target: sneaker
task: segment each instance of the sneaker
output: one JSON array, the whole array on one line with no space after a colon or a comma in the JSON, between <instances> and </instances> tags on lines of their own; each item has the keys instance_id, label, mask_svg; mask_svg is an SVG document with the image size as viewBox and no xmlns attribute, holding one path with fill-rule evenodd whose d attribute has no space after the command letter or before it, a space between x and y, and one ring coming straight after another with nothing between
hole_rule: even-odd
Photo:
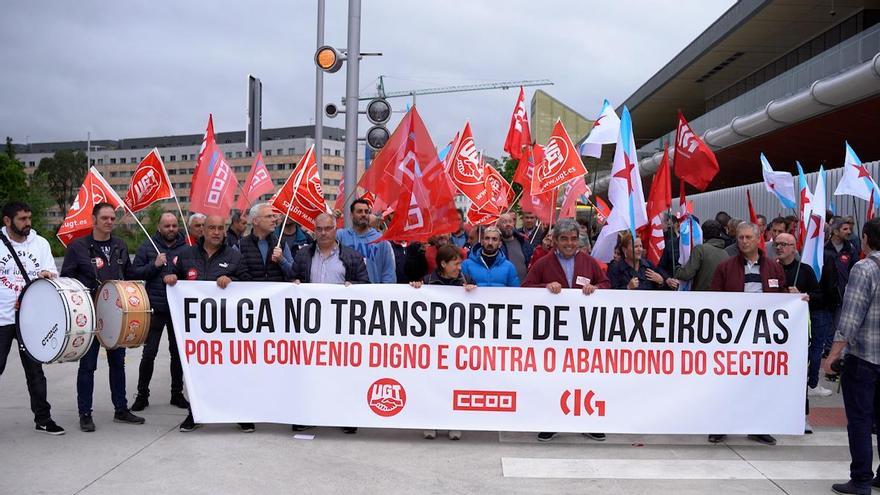
<instances>
[{"instance_id":1,"label":"sneaker","mask_svg":"<svg viewBox=\"0 0 880 495\"><path fill-rule=\"evenodd\" d=\"M253 423L238 423L238 425L243 432L247 433L251 433L255 431L255 424Z\"/></svg>"},{"instance_id":2,"label":"sneaker","mask_svg":"<svg viewBox=\"0 0 880 495\"><path fill-rule=\"evenodd\" d=\"M180 423L179 430L181 432L190 432L202 425L195 423L191 412L181 424Z\"/></svg>"},{"instance_id":3,"label":"sneaker","mask_svg":"<svg viewBox=\"0 0 880 495\"><path fill-rule=\"evenodd\" d=\"M47 423L40 425L36 425L35 428L36 431L46 433L52 435L61 435L65 434L65 430L50 419Z\"/></svg>"},{"instance_id":4,"label":"sneaker","mask_svg":"<svg viewBox=\"0 0 880 495\"><path fill-rule=\"evenodd\" d=\"M132 411L141 411L145 409L145 408L149 406L149 402L147 398L138 394L131 408Z\"/></svg>"},{"instance_id":5,"label":"sneaker","mask_svg":"<svg viewBox=\"0 0 880 495\"><path fill-rule=\"evenodd\" d=\"M711 443L716 444L724 441L727 437L727 435L721 434L710 434L712 435L708 435L708 441Z\"/></svg>"},{"instance_id":6,"label":"sneaker","mask_svg":"<svg viewBox=\"0 0 880 495\"><path fill-rule=\"evenodd\" d=\"M126 409L115 413L113 421L117 423L134 424L145 424L145 418L132 414L130 410Z\"/></svg>"},{"instance_id":7,"label":"sneaker","mask_svg":"<svg viewBox=\"0 0 880 495\"><path fill-rule=\"evenodd\" d=\"M80 427L81 431L86 432L94 432L96 428L92 418L91 413L86 415L80 415Z\"/></svg>"},{"instance_id":8,"label":"sneaker","mask_svg":"<svg viewBox=\"0 0 880 495\"><path fill-rule=\"evenodd\" d=\"M356 434L358 430L358 428L356 427L342 427L342 429L343 433L348 434Z\"/></svg>"},{"instance_id":9,"label":"sneaker","mask_svg":"<svg viewBox=\"0 0 880 495\"><path fill-rule=\"evenodd\" d=\"M314 426L310 425L300 425L295 424L291 425L291 430L294 432L299 432L308 430L314 428Z\"/></svg>"},{"instance_id":10,"label":"sneaker","mask_svg":"<svg viewBox=\"0 0 880 495\"><path fill-rule=\"evenodd\" d=\"M172 405L182 409L189 409L190 405L186 398L181 394L179 395L173 395L170 401L170 405ZM131 409L135 410L134 408Z\"/></svg>"},{"instance_id":11,"label":"sneaker","mask_svg":"<svg viewBox=\"0 0 880 495\"><path fill-rule=\"evenodd\" d=\"M460 440L462 435L461 431L457 430L451 430L448 432L448 436L449 440L451 440L455 441Z\"/></svg>"},{"instance_id":12,"label":"sneaker","mask_svg":"<svg viewBox=\"0 0 880 495\"><path fill-rule=\"evenodd\" d=\"M813 428L809 421L805 421L805 426L804 433L807 434L813 434Z\"/></svg>"},{"instance_id":13,"label":"sneaker","mask_svg":"<svg viewBox=\"0 0 880 495\"><path fill-rule=\"evenodd\" d=\"M871 495L871 485L861 488L856 485L851 481L845 483L833 484L831 488L834 493L850 495L852 494L857 495Z\"/></svg>"},{"instance_id":14,"label":"sneaker","mask_svg":"<svg viewBox=\"0 0 880 495\"><path fill-rule=\"evenodd\" d=\"M820 385L815 386L817 387L808 387L807 394L810 397L827 397L833 395L833 391Z\"/></svg>"},{"instance_id":15,"label":"sneaker","mask_svg":"<svg viewBox=\"0 0 880 495\"><path fill-rule=\"evenodd\" d=\"M593 440L598 441L605 441L607 436L603 433L583 433L584 436Z\"/></svg>"},{"instance_id":16,"label":"sneaker","mask_svg":"<svg viewBox=\"0 0 880 495\"><path fill-rule=\"evenodd\" d=\"M748 435L748 439L767 445L776 445L777 441L774 437L770 435L763 434L761 435Z\"/></svg>"},{"instance_id":17,"label":"sneaker","mask_svg":"<svg viewBox=\"0 0 880 495\"><path fill-rule=\"evenodd\" d=\"M540 432L537 437L538 441L542 442L546 442L551 440L558 434L555 432Z\"/></svg>"},{"instance_id":18,"label":"sneaker","mask_svg":"<svg viewBox=\"0 0 880 495\"><path fill-rule=\"evenodd\" d=\"M437 432L436 430L424 430L423 433L423 438L425 439L432 440L436 438Z\"/></svg>"}]
</instances>

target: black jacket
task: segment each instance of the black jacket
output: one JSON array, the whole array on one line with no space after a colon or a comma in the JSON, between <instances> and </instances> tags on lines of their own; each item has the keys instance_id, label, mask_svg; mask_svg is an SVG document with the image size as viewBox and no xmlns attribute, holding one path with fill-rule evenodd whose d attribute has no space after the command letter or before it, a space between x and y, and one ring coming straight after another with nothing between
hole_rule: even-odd
<instances>
[{"instance_id":1,"label":"black jacket","mask_svg":"<svg viewBox=\"0 0 880 495\"><path fill-rule=\"evenodd\" d=\"M437 270L425 276L422 283L429 285L461 286L468 285L474 285L474 281L461 272L458 277L454 279L443 278Z\"/></svg>"},{"instance_id":2,"label":"black jacket","mask_svg":"<svg viewBox=\"0 0 880 495\"><path fill-rule=\"evenodd\" d=\"M251 281L273 281L277 282L286 281L287 279L281 264L271 261L272 250L278 243L278 239L273 232L267 236L268 248L266 258L263 258L258 246L259 239L253 234L248 235L242 238L239 243L239 250L241 254L241 263L244 268L243 276L242 280ZM288 250L287 246L283 246L282 250Z\"/></svg>"},{"instance_id":3,"label":"black jacket","mask_svg":"<svg viewBox=\"0 0 880 495\"><path fill-rule=\"evenodd\" d=\"M808 305L811 310L821 309L825 309L824 295L821 289L812 267L796 259L788 265L781 264L786 277L786 285L797 288L799 292L810 295Z\"/></svg>"},{"instance_id":4,"label":"black jacket","mask_svg":"<svg viewBox=\"0 0 880 495\"><path fill-rule=\"evenodd\" d=\"M345 281L353 283L369 283L369 279L364 258L357 251L339 244L339 256L345 268ZM311 282L310 278L311 274L311 263L318 245L314 242L303 248L299 249L294 259L293 268L293 279L305 283Z\"/></svg>"},{"instance_id":5,"label":"black jacket","mask_svg":"<svg viewBox=\"0 0 880 495\"><path fill-rule=\"evenodd\" d=\"M200 238L197 245L184 248L179 255L172 272L176 274L179 280L190 280L215 281L222 276L227 276L234 281L242 279L244 270L241 261L241 254L236 250L222 243L218 251L209 257L204 248L204 238Z\"/></svg>"},{"instance_id":6,"label":"black jacket","mask_svg":"<svg viewBox=\"0 0 880 495\"><path fill-rule=\"evenodd\" d=\"M151 306L155 310L167 312L169 310L168 305L165 285L163 278L166 271L166 267L158 267L154 265L157 255L156 250L151 242L148 240L143 242L136 252L131 268L132 279L144 280ZM153 241L160 252L165 253L167 257L167 265L173 265L183 250L187 248L184 233L179 233L173 244L169 247L158 232L152 236Z\"/></svg>"},{"instance_id":7,"label":"black jacket","mask_svg":"<svg viewBox=\"0 0 880 495\"><path fill-rule=\"evenodd\" d=\"M76 239L68 246L59 276L77 279L94 294L102 282L109 280L123 280L132 278L130 259L125 242L120 238L111 235L111 250L109 258L102 253L91 233L86 236Z\"/></svg>"}]
</instances>

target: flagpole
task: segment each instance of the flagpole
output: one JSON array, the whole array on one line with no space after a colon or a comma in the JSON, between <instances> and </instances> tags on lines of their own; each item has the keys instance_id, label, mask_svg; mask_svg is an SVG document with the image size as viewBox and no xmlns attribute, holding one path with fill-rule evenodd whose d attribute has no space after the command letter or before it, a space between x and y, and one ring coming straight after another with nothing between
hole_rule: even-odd
<instances>
[{"instance_id":1,"label":"flagpole","mask_svg":"<svg viewBox=\"0 0 880 495\"><path fill-rule=\"evenodd\" d=\"M853 214L854 224L856 228L856 236L861 243L861 236L859 228L859 221L857 220L858 216L858 211L857 204L855 200L855 196L850 196L853 204ZM868 191L872 193L874 191Z\"/></svg>"},{"instance_id":2,"label":"flagpole","mask_svg":"<svg viewBox=\"0 0 880 495\"><path fill-rule=\"evenodd\" d=\"M146 230L142 223L139 221L133 211L130 210L127 205L123 201L122 205L126 212L131 214L133 218L137 224L141 228L152 245L158 254L160 253L158 248L151 236Z\"/></svg>"},{"instance_id":3,"label":"flagpole","mask_svg":"<svg viewBox=\"0 0 880 495\"><path fill-rule=\"evenodd\" d=\"M511 203L509 207L505 213L509 213L513 208L522 196L524 191L524 186L521 190Z\"/></svg>"},{"instance_id":4,"label":"flagpole","mask_svg":"<svg viewBox=\"0 0 880 495\"><path fill-rule=\"evenodd\" d=\"M278 241L275 247L280 247L281 245L284 230L286 228L286 224L296 195L296 190L292 190L292 196L289 202L288 208L285 215L284 219L282 223L281 233L282 235L279 235Z\"/></svg>"},{"instance_id":5,"label":"flagpole","mask_svg":"<svg viewBox=\"0 0 880 495\"><path fill-rule=\"evenodd\" d=\"M185 232L187 245L190 245L190 235L188 230L187 221L182 212L182 209L175 191L172 188L172 192L174 192L174 199L183 224L184 230Z\"/></svg>"}]
</instances>

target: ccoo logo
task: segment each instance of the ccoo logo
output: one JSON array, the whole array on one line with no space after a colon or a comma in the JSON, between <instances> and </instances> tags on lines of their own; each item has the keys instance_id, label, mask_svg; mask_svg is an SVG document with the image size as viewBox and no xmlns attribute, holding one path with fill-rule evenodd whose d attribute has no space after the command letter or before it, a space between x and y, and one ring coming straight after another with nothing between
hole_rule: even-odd
<instances>
[{"instance_id":1,"label":"ccoo logo","mask_svg":"<svg viewBox=\"0 0 880 495\"><path fill-rule=\"evenodd\" d=\"M384 417L390 417L399 413L404 407L406 403L406 392L402 385L396 380L389 378L383 378L374 382L369 388L367 394L367 401L370 408L375 414Z\"/></svg>"}]
</instances>

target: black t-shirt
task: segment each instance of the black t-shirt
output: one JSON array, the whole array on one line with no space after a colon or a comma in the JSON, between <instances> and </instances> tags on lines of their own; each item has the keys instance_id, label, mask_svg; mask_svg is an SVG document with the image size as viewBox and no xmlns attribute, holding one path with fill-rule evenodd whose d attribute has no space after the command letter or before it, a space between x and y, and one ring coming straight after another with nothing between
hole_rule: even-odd
<instances>
[{"instance_id":1,"label":"black t-shirt","mask_svg":"<svg viewBox=\"0 0 880 495\"><path fill-rule=\"evenodd\" d=\"M95 245L108 261L110 260L111 250L112 249L111 244L111 238L103 241L94 240Z\"/></svg>"}]
</instances>

